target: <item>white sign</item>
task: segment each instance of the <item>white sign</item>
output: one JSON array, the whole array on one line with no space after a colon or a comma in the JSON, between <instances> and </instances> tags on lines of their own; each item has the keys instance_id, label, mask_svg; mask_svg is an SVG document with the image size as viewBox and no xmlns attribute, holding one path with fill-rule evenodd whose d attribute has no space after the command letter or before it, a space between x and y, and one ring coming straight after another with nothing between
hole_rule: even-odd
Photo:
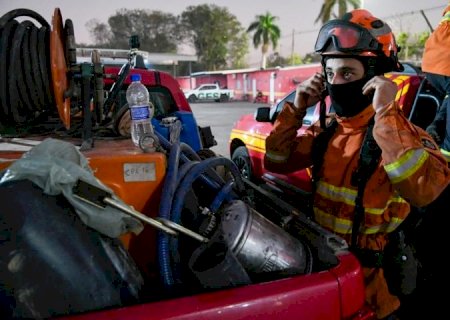
<instances>
[{"instance_id":1,"label":"white sign","mask_svg":"<svg viewBox=\"0 0 450 320\"><path fill-rule=\"evenodd\" d=\"M152 181L156 181L155 163L125 163L123 168L124 180L126 182L135 182Z\"/></svg>"}]
</instances>

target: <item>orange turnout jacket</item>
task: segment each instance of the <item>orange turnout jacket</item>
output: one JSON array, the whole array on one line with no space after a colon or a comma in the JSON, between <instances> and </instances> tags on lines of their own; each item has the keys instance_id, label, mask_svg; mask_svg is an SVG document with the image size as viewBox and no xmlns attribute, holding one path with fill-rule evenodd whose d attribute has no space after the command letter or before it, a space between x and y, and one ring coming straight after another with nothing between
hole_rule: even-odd
<instances>
[{"instance_id":1,"label":"orange turnout jacket","mask_svg":"<svg viewBox=\"0 0 450 320\"><path fill-rule=\"evenodd\" d=\"M450 173L446 162L432 138L422 129L411 124L404 116L397 103L393 102L375 115L375 124L373 130L374 137L382 152L382 161L367 183L363 200L365 210L364 219L358 239L358 247L373 250L383 250L387 241L387 233L392 232L406 218L410 211L409 202L418 206L427 205L439 195L450 182ZM359 114L351 118L336 118L338 122L337 129L329 143L319 175L314 202L314 214L316 222L350 242L357 189L351 182L351 177L358 164L359 154L369 121L374 114L373 106L370 106ZM303 115L298 113L291 103L286 103L266 141L266 152L264 162L266 169L279 173L297 170L311 166L312 162L310 154L313 141L321 130L319 123L314 124L301 136L297 137L297 131L301 126ZM375 308L378 318L383 318L397 309L400 303L397 297L390 294L381 268L363 268L366 284L366 301Z\"/></svg>"},{"instance_id":2,"label":"orange turnout jacket","mask_svg":"<svg viewBox=\"0 0 450 320\"><path fill-rule=\"evenodd\" d=\"M422 70L426 72L448 76L450 76L450 4L443 10L443 16L437 28L430 36L425 43L425 47L422 59Z\"/></svg>"}]
</instances>

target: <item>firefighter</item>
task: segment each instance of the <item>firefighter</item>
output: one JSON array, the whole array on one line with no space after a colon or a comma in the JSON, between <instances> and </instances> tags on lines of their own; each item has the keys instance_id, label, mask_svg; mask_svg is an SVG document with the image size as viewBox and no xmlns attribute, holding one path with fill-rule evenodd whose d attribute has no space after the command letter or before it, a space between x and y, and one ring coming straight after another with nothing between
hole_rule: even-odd
<instances>
[{"instance_id":1,"label":"firefighter","mask_svg":"<svg viewBox=\"0 0 450 320\"><path fill-rule=\"evenodd\" d=\"M426 129L435 139L440 145L441 151L450 164L450 115L450 97L449 99L450 88L450 4L444 9L441 21L436 29L426 41L422 62L422 69L425 73L427 78L430 82L441 94L445 96L442 104L432 124Z\"/></svg>"},{"instance_id":2,"label":"firefighter","mask_svg":"<svg viewBox=\"0 0 450 320\"><path fill-rule=\"evenodd\" d=\"M323 74L317 73L299 85L293 103L286 102L275 123L272 131L266 140L265 168L274 172L284 173L309 167L314 164L312 151L319 133L323 130L319 120L302 135L297 137L297 131L301 126L307 107L314 105L322 99L325 91L329 95L336 114L337 127L328 142L315 185L313 204L313 217L318 224L344 238L354 248L363 250L369 254L360 260L365 278L367 302L374 308L379 319L395 319L395 314L400 305L400 299L389 291L382 266L374 262L388 243L388 237L410 213L410 205L423 206L433 201L450 182L450 173L445 160L435 142L427 132L409 122L396 103L397 85L382 75L387 72L403 70L398 58L398 47L390 27L365 9L356 9L347 13L340 19L332 20L322 26L316 41L315 51L322 55ZM374 118L373 136L382 152L381 159L366 184L363 200L364 215L356 240L352 244L352 230L357 189L352 178L358 165L360 151L368 126Z\"/></svg>"}]
</instances>

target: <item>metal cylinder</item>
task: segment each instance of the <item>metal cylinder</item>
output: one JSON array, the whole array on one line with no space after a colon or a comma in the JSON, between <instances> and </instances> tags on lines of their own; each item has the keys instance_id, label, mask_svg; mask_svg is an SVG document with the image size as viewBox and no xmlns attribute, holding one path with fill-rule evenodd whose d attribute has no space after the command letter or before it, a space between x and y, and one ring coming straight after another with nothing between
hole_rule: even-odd
<instances>
[{"instance_id":1,"label":"metal cylinder","mask_svg":"<svg viewBox=\"0 0 450 320\"><path fill-rule=\"evenodd\" d=\"M230 203L223 213L220 227L225 241L243 266L250 273L257 274L269 272L280 272L294 274L305 273L311 264L309 252L303 243L263 216L244 202L239 199Z\"/></svg>"}]
</instances>

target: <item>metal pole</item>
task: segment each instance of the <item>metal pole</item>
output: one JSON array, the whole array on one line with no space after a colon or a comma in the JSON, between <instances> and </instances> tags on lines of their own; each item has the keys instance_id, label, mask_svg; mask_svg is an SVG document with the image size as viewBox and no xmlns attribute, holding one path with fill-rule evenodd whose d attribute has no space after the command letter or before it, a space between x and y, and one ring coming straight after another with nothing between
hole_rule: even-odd
<instances>
[{"instance_id":1,"label":"metal pole","mask_svg":"<svg viewBox=\"0 0 450 320\"><path fill-rule=\"evenodd\" d=\"M294 39L294 35L295 31L293 28L292 33L292 42L291 47L292 45L291 50L291 65L294 65L294 42L295 44Z\"/></svg>"},{"instance_id":2,"label":"metal pole","mask_svg":"<svg viewBox=\"0 0 450 320\"><path fill-rule=\"evenodd\" d=\"M434 30L428 19L423 10L420 10L420 12L426 21L427 24L431 32L435 31Z\"/></svg>"}]
</instances>

